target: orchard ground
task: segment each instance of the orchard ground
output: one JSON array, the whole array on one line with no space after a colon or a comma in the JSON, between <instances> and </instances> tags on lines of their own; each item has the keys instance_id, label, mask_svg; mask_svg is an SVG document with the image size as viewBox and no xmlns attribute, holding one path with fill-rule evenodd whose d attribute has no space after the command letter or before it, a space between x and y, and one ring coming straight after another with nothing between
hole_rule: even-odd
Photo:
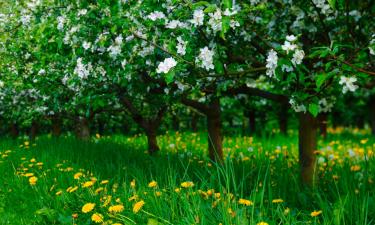
<instances>
[{"instance_id":1,"label":"orchard ground","mask_svg":"<svg viewBox=\"0 0 375 225\"><path fill-rule=\"evenodd\" d=\"M16 140L2 139L0 147L0 171L2 175L0 182L0 224L151 224L341 224L375 224L375 141L368 130L346 129L329 130L328 138L318 143L316 171L319 177L314 187L301 186L298 161L297 134L292 132L286 137L276 134L271 137L224 137L224 165L217 165L206 158L207 137L202 133L168 133L158 138L161 148L159 154L150 156L144 151L147 147L147 139L143 136L135 136L131 137L119 136L102 137L98 135L88 142L79 141L69 136L56 139L49 136L41 136L33 144L20 138Z\"/></svg>"}]
</instances>

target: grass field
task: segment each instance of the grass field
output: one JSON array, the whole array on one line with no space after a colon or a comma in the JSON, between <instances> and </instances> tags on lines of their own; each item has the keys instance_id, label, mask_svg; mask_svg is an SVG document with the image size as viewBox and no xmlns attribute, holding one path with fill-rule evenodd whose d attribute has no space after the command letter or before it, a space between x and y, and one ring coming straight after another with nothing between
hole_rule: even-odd
<instances>
[{"instance_id":1,"label":"grass field","mask_svg":"<svg viewBox=\"0 0 375 225\"><path fill-rule=\"evenodd\" d=\"M354 130L337 130L330 132L328 140L319 142L317 170L319 178L313 188L303 187L299 181L298 155L296 134L291 133L289 137L280 136L251 138L237 137L225 137L224 147L227 156L223 166L208 161L205 150L207 140L204 134L186 133L168 133L158 138L162 149L158 155L150 156L145 153L146 139L142 136L126 137L122 136L102 137L97 136L90 142L82 142L70 137L63 137L56 139L46 136L38 138L34 144L21 139L15 141L7 139L0 140L0 224L147 224L151 225L162 224L311 224L375 224L375 140L370 138L369 132Z\"/></svg>"}]
</instances>

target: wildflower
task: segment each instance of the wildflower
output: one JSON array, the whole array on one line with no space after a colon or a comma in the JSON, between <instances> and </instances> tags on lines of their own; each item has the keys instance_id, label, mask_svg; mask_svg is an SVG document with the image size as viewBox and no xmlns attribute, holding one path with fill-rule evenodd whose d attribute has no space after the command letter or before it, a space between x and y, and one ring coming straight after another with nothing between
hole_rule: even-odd
<instances>
[{"instance_id":1,"label":"wildflower","mask_svg":"<svg viewBox=\"0 0 375 225\"><path fill-rule=\"evenodd\" d=\"M94 182L92 181L88 181L82 184L84 185L81 185L85 188L90 187L94 185Z\"/></svg>"},{"instance_id":2,"label":"wildflower","mask_svg":"<svg viewBox=\"0 0 375 225\"><path fill-rule=\"evenodd\" d=\"M134 179L130 182L130 186L133 188L135 188L136 184L135 179Z\"/></svg>"},{"instance_id":3,"label":"wildflower","mask_svg":"<svg viewBox=\"0 0 375 225\"><path fill-rule=\"evenodd\" d=\"M194 185L194 183L190 181L185 182L181 183L181 187L186 188L193 187Z\"/></svg>"},{"instance_id":4,"label":"wildflower","mask_svg":"<svg viewBox=\"0 0 375 225\"><path fill-rule=\"evenodd\" d=\"M79 172L75 174L74 175L74 179L80 179L81 176L83 176L83 173Z\"/></svg>"},{"instance_id":5,"label":"wildflower","mask_svg":"<svg viewBox=\"0 0 375 225\"><path fill-rule=\"evenodd\" d=\"M305 54L303 50L296 50L291 61L295 66L302 63L303 57L304 59Z\"/></svg>"},{"instance_id":6,"label":"wildflower","mask_svg":"<svg viewBox=\"0 0 375 225\"><path fill-rule=\"evenodd\" d=\"M270 225L268 223L264 222L261 222L257 223L257 225Z\"/></svg>"},{"instance_id":7,"label":"wildflower","mask_svg":"<svg viewBox=\"0 0 375 225\"><path fill-rule=\"evenodd\" d=\"M205 68L207 70L214 69L213 59L214 53L214 51L209 49L208 47L205 47L200 49L200 52L197 60L200 62L202 68Z\"/></svg>"},{"instance_id":8,"label":"wildflower","mask_svg":"<svg viewBox=\"0 0 375 225\"><path fill-rule=\"evenodd\" d=\"M29 161L32 163L36 162L36 160L37 159L33 158Z\"/></svg>"},{"instance_id":9,"label":"wildflower","mask_svg":"<svg viewBox=\"0 0 375 225\"><path fill-rule=\"evenodd\" d=\"M124 206L122 205L113 205L115 206L110 206L109 208L109 212L112 213L118 213L123 211L124 210Z\"/></svg>"},{"instance_id":10,"label":"wildflower","mask_svg":"<svg viewBox=\"0 0 375 225\"><path fill-rule=\"evenodd\" d=\"M164 19L166 17L164 13L159 11L156 11L147 16L147 18L153 21L155 21L159 19Z\"/></svg>"},{"instance_id":11,"label":"wildflower","mask_svg":"<svg viewBox=\"0 0 375 225\"><path fill-rule=\"evenodd\" d=\"M287 55L289 52L290 51L294 51L297 47L297 45L296 44L292 44L288 41L285 41L283 45L281 46L284 51L286 51Z\"/></svg>"},{"instance_id":12,"label":"wildflower","mask_svg":"<svg viewBox=\"0 0 375 225\"><path fill-rule=\"evenodd\" d=\"M136 213L138 213L139 209L140 211L143 206L144 206L145 202L142 200L136 203L135 204L133 208L133 212Z\"/></svg>"},{"instance_id":13,"label":"wildflower","mask_svg":"<svg viewBox=\"0 0 375 225\"><path fill-rule=\"evenodd\" d=\"M34 176L34 173L27 173L23 176L27 177L31 177Z\"/></svg>"},{"instance_id":14,"label":"wildflower","mask_svg":"<svg viewBox=\"0 0 375 225\"><path fill-rule=\"evenodd\" d=\"M266 66L267 70L266 74L270 77L273 77L275 75L275 71L277 67L278 59L277 52L272 49L268 52L267 60L266 60L267 62Z\"/></svg>"},{"instance_id":15,"label":"wildflower","mask_svg":"<svg viewBox=\"0 0 375 225\"><path fill-rule=\"evenodd\" d=\"M67 188L67 190L66 191L70 193L72 193L78 189L78 188L76 185L75 187L71 187Z\"/></svg>"},{"instance_id":16,"label":"wildflower","mask_svg":"<svg viewBox=\"0 0 375 225\"><path fill-rule=\"evenodd\" d=\"M97 194L104 190L104 188L102 187L100 187L96 189L95 192Z\"/></svg>"},{"instance_id":17,"label":"wildflower","mask_svg":"<svg viewBox=\"0 0 375 225\"><path fill-rule=\"evenodd\" d=\"M177 193L179 193L181 190L181 188L175 188L175 190L173 190Z\"/></svg>"},{"instance_id":18,"label":"wildflower","mask_svg":"<svg viewBox=\"0 0 375 225\"><path fill-rule=\"evenodd\" d=\"M284 202L283 199L276 199L272 200L272 203L283 203Z\"/></svg>"},{"instance_id":19,"label":"wildflower","mask_svg":"<svg viewBox=\"0 0 375 225\"><path fill-rule=\"evenodd\" d=\"M322 213L321 209L320 211L315 211L315 209L312 213L311 211L311 215L310 213L311 217L315 217L321 215L319 214L323 214Z\"/></svg>"},{"instance_id":20,"label":"wildflower","mask_svg":"<svg viewBox=\"0 0 375 225\"><path fill-rule=\"evenodd\" d=\"M101 180L101 184L106 184L110 182L107 180L103 180L102 182Z\"/></svg>"},{"instance_id":21,"label":"wildflower","mask_svg":"<svg viewBox=\"0 0 375 225\"><path fill-rule=\"evenodd\" d=\"M158 185L156 181L151 181L148 185L148 187L153 188L154 188Z\"/></svg>"},{"instance_id":22,"label":"wildflower","mask_svg":"<svg viewBox=\"0 0 375 225\"><path fill-rule=\"evenodd\" d=\"M293 35L287 35L286 38L287 41L292 42L296 41L297 39L297 37Z\"/></svg>"},{"instance_id":23,"label":"wildflower","mask_svg":"<svg viewBox=\"0 0 375 225\"><path fill-rule=\"evenodd\" d=\"M29 178L29 181L30 185L35 185L38 179L37 177L33 176Z\"/></svg>"},{"instance_id":24,"label":"wildflower","mask_svg":"<svg viewBox=\"0 0 375 225\"><path fill-rule=\"evenodd\" d=\"M95 203L86 203L82 208L82 212L85 213L87 213L93 210L95 206Z\"/></svg>"},{"instance_id":25,"label":"wildflower","mask_svg":"<svg viewBox=\"0 0 375 225\"><path fill-rule=\"evenodd\" d=\"M94 213L91 217L91 220L96 223L102 223L103 221L103 216L102 215L98 213Z\"/></svg>"},{"instance_id":26,"label":"wildflower","mask_svg":"<svg viewBox=\"0 0 375 225\"><path fill-rule=\"evenodd\" d=\"M358 165L355 165L351 166L351 171L355 171L354 172L361 170L361 167Z\"/></svg>"},{"instance_id":27,"label":"wildflower","mask_svg":"<svg viewBox=\"0 0 375 225\"><path fill-rule=\"evenodd\" d=\"M248 206L253 205L253 202L249 200L245 199L239 199L238 203L242 205L244 205Z\"/></svg>"},{"instance_id":28,"label":"wildflower","mask_svg":"<svg viewBox=\"0 0 375 225\"><path fill-rule=\"evenodd\" d=\"M55 195L58 196L62 194L62 193L61 189L60 191L56 192Z\"/></svg>"},{"instance_id":29,"label":"wildflower","mask_svg":"<svg viewBox=\"0 0 375 225\"><path fill-rule=\"evenodd\" d=\"M358 85L356 85L353 83L357 81L357 78L355 77L349 77L341 76L340 79L339 84L343 86L343 90L342 91L344 94L349 91L354 92L358 87Z\"/></svg>"}]
</instances>

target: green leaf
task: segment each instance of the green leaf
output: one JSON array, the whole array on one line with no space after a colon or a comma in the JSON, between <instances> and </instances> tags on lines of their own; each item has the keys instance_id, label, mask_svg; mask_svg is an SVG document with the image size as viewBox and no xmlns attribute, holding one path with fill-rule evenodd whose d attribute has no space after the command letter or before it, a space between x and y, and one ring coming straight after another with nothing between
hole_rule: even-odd
<instances>
[{"instance_id":1,"label":"green leaf","mask_svg":"<svg viewBox=\"0 0 375 225\"><path fill-rule=\"evenodd\" d=\"M328 0L328 2L331 8L334 9L335 9L336 1L337 0Z\"/></svg>"},{"instance_id":2,"label":"green leaf","mask_svg":"<svg viewBox=\"0 0 375 225\"><path fill-rule=\"evenodd\" d=\"M316 85L319 89L321 87L324 82L325 82L328 77L326 74L322 73L322 74L317 75L316 80Z\"/></svg>"},{"instance_id":3,"label":"green leaf","mask_svg":"<svg viewBox=\"0 0 375 225\"><path fill-rule=\"evenodd\" d=\"M165 76L165 79L167 83L168 84L172 83L174 80L175 72L173 71L168 72Z\"/></svg>"},{"instance_id":4,"label":"green leaf","mask_svg":"<svg viewBox=\"0 0 375 225\"><path fill-rule=\"evenodd\" d=\"M308 109L311 114L315 117L318 115L319 111L319 107L318 105L314 103L310 103L309 105L309 109Z\"/></svg>"}]
</instances>

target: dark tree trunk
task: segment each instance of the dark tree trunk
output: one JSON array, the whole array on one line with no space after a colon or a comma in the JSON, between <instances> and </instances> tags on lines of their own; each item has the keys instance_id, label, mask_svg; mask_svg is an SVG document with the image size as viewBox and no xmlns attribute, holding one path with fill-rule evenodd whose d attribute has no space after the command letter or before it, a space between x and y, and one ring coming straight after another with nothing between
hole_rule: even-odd
<instances>
[{"instance_id":1,"label":"dark tree trunk","mask_svg":"<svg viewBox=\"0 0 375 225\"><path fill-rule=\"evenodd\" d=\"M77 122L76 133L76 137L79 139L84 140L88 140L90 137L90 132L89 123L87 119L83 117L80 117Z\"/></svg>"},{"instance_id":2,"label":"dark tree trunk","mask_svg":"<svg viewBox=\"0 0 375 225\"><path fill-rule=\"evenodd\" d=\"M282 104L281 109L281 111L279 113L279 123L280 133L284 135L287 135L288 123L288 105L286 104Z\"/></svg>"},{"instance_id":3,"label":"dark tree trunk","mask_svg":"<svg viewBox=\"0 0 375 225\"><path fill-rule=\"evenodd\" d=\"M320 114L318 118L320 131L320 135L325 139L327 136L327 130L328 118L327 120L328 116L327 113L324 113Z\"/></svg>"},{"instance_id":4,"label":"dark tree trunk","mask_svg":"<svg viewBox=\"0 0 375 225\"><path fill-rule=\"evenodd\" d=\"M214 98L210 103L209 105L209 109L206 116L207 116L208 141L208 150L210 159L214 161L222 161L223 159L222 139L221 128L221 117L220 100L219 98Z\"/></svg>"},{"instance_id":5,"label":"dark tree trunk","mask_svg":"<svg viewBox=\"0 0 375 225\"><path fill-rule=\"evenodd\" d=\"M301 170L301 176L303 183L309 185L313 185L315 178L314 173L315 175L315 164L316 158L314 152L317 148L317 119L309 113L301 113L299 119L299 159Z\"/></svg>"},{"instance_id":6,"label":"dark tree trunk","mask_svg":"<svg viewBox=\"0 0 375 225\"><path fill-rule=\"evenodd\" d=\"M371 97L370 101L369 105L370 103L370 124L372 131L372 133L375 137L375 95Z\"/></svg>"},{"instance_id":7,"label":"dark tree trunk","mask_svg":"<svg viewBox=\"0 0 375 225\"><path fill-rule=\"evenodd\" d=\"M199 115L195 112L193 112L192 117L191 124L191 128L193 132L197 132L198 130L198 123Z\"/></svg>"},{"instance_id":8,"label":"dark tree trunk","mask_svg":"<svg viewBox=\"0 0 375 225\"><path fill-rule=\"evenodd\" d=\"M52 135L55 137L59 137L61 134L62 128L61 130L62 123L61 119L58 116L54 116L52 119Z\"/></svg>"},{"instance_id":9,"label":"dark tree trunk","mask_svg":"<svg viewBox=\"0 0 375 225\"><path fill-rule=\"evenodd\" d=\"M160 149L158 145L157 138L157 133L156 128L152 127L148 127L150 128L147 128L146 133L148 144L148 151L150 155L157 153Z\"/></svg>"},{"instance_id":10,"label":"dark tree trunk","mask_svg":"<svg viewBox=\"0 0 375 225\"><path fill-rule=\"evenodd\" d=\"M249 135L254 135L256 132L256 117L255 112L251 110L250 112L250 110L246 112L246 115L248 119L249 129Z\"/></svg>"},{"instance_id":11,"label":"dark tree trunk","mask_svg":"<svg viewBox=\"0 0 375 225\"><path fill-rule=\"evenodd\" d=\"M172 125L174 130L177 131L178 131L180 127L180 123L178 117L176 115L172 115Z\"/></svg>"},{"instance_id":12,"label":"dark tree trunk","mask_svg":"<svg viewBox=\"0 0 375 225\"><path fill-rule=\"evenodd\" d=\"M38 126L37 122L33 121L31 125L29 136L29 139L33 141L35 140L38 130Z\"/></svg>"},{"instance_id":13,"label":"dark tree trunk","mask_svg":"<svg viewBox=\"0 0 375 225\"><path fill-rule=\"evenodd\" d=\"M11 136L14 140L15 139L19 136L19 129L17 124L16 123L12 123L11 125L10 134L11 132Z\"/></svg>"}]
</instances>

